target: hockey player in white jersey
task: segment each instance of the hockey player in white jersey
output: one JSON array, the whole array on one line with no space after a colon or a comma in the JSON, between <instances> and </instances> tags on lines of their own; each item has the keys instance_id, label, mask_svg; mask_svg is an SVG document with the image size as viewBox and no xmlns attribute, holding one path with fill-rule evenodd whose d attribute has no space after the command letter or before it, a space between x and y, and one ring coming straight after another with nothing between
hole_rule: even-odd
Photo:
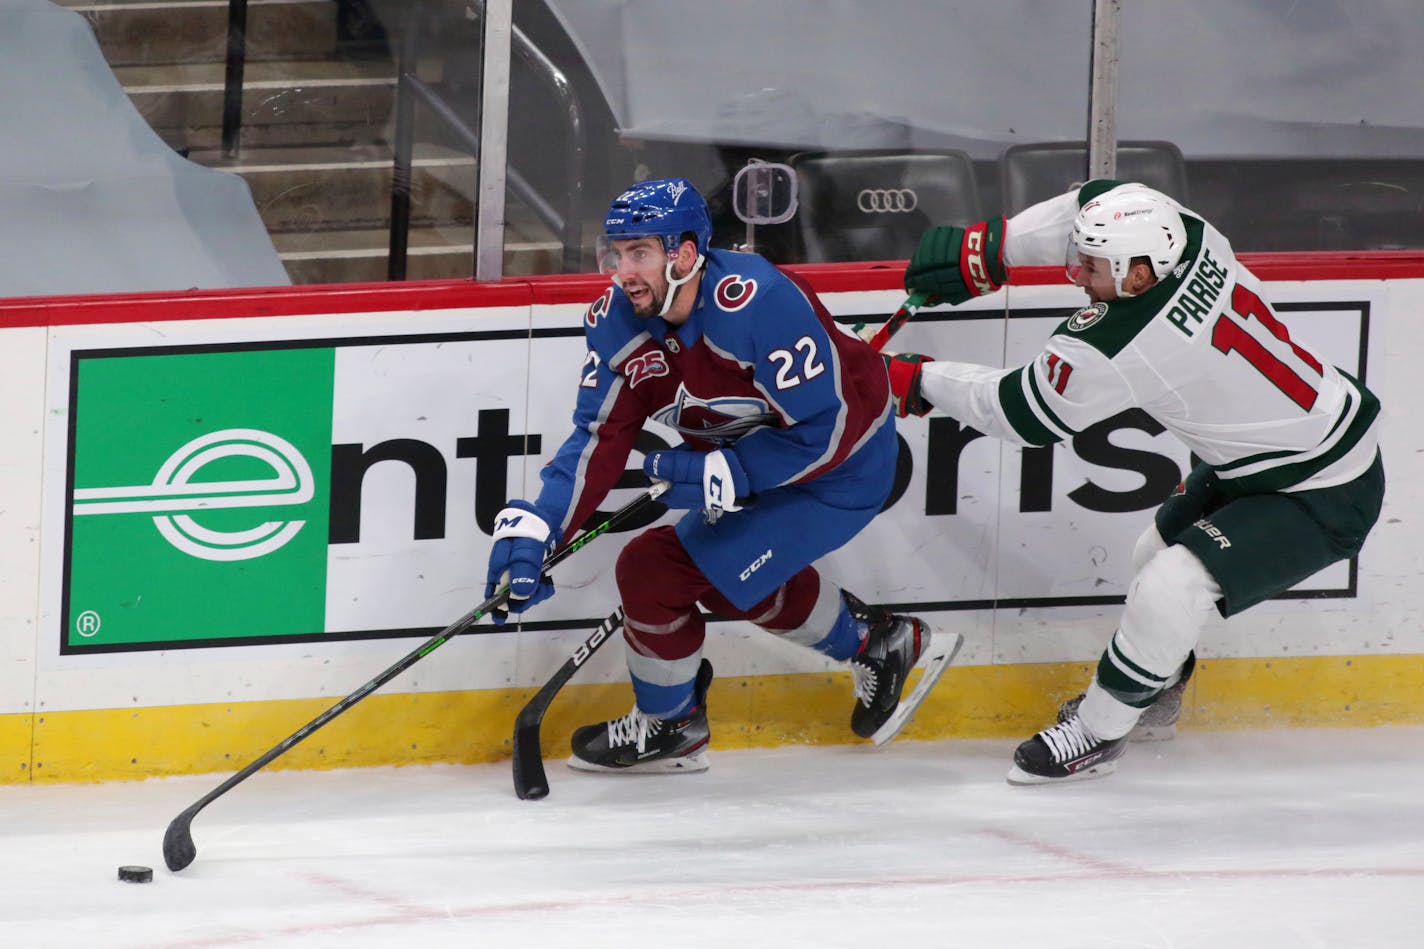
<instances>
[{"instance_id":1,"label":"hockey player in white jersey","mask_svg":"<svg viewBox=\"0 0 1424 949\"><path fill-rule=\"evenodd\" d=\"M1377 440L1379 401L1366 387L1292 339L1264 296L1261 282L1237 260L1226 238L1207 222L1163 194L1138 184L1099 179L1005 219L927 230L906 270L905 288L951 305L1000 288L1013 265L1045 265L1065 259L1069 277L1091 301L1059 325L1032 363L1004 370L908 353L885 354L899 416L939 410L987 434L1021 445L1051 445L1127 408L1141 407L1203 459L1136 543L1132 578L1121 619L1081 700L1064 706L1058 722L1017 747L1010 784L1037 784L1103 775L1113 771L1135 726L1150 724L1154 704L1189 675L1199 632L1215 610L1228 617L1288 588L1330 564L1357 555L1381 508L1385 481Z\"/></svg>"}]
</instances>

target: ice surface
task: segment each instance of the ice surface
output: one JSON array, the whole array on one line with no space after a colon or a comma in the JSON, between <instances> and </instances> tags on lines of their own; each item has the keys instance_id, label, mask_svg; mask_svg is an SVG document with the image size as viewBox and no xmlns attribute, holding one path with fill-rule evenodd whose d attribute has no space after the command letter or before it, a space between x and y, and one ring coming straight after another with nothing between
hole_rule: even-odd
<instances>
[{"instance_id":1,"label":"ice surface","mask_svg":"<svg viewBox=\"0 0 1424 949\"><path fill-rule=\"evenodd\" d=\"M95 785L0 787L0 944L8 948L59 947L637 947L1019 947L1030 948L1412 947L1424 944L1423 728L1384 729L1184 733L1171 743L1132 746L1114 777L1067 786L1011 788L1003 782L1013 741L955 741L715 752L707 774L633 777L579 774L549 761L550 797L534 803L514 798L507 764L258 774L204 810L192 824L198 859L177 875L162 867L161 835L172 818L226 775ZM154 866L151 885L118 882L120 864Z\"/></svg>"}]
</instances>

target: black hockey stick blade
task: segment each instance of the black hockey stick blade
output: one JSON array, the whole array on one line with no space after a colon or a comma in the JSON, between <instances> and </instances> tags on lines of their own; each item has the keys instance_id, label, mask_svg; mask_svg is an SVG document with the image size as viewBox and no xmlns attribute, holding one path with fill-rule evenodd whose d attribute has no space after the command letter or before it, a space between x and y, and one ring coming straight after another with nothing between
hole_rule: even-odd
<instances>
[{"instance_id":1,"label":"black hockey stick blade","mask_svg":"<svg viewBox=\"0 0 1424 949\"><path fill-rule=\"evenodd\" d=\"M398 661L234 774L182 812L171 821L164 834L163 851L166 867L175 872L186 868L196 858L196 849L191 834L191 822L199 811L322 727L453 637L469 630L480 619L505 603L510 590L504 585L489 599L404 656Z\"/></svg>"},{"instance_id":2,"label":"black hockey stick blade","mask_svg":"<svg viewBox=\"0 0 1424 949\"><path fill-rule=\"evenodd\" d=\"M607 617L575 650L571 655L518 713L513 731L513 779L516 795L523 800L538 800L547 796L549 789L543 760L540 730L543 718L558 692L603 644L613 637L623 624L623 611L620 607Z\"/></svg>"},{"instance_id":3,"label":"black hockey stick blade","mask_svg":"<svg viewBox=\"0 0 1424 949\"><path fill-rule=\"evenodd\" d=\"M164 860L168 869L175 872L183 869L190 865L196 857L196 847L191 836L191 821L205 801L189 807L172 820L165 831L162 848Z\"/></svg>"}]
</instances>

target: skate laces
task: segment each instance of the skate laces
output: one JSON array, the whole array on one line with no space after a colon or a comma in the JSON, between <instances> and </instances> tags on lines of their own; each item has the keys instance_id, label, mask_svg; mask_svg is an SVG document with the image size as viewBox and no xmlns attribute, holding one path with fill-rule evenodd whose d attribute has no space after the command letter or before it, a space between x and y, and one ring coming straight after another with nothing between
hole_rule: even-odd
<instances>
[{"instance_id":1,"label":"skate laces","mask_svg":"<svg viewBox=\"0 0 1424 949\"><path fill-rule=\"evenodd\" d=\"M609 721L607 726L610 747L634 744L639 752L645 751L647 738L658 734L663 724L662 720L648 717L635 705L631 712L621 718Z\"/></svg>"},{"instance_id":2,"label":"skate laces","mask_svg":"<svg viewBox=\"0 0 1424 949\"><path fill-rule=\"evenodd\" d=\"M1085 727L1079 717L1075 716L1067 721L1056 725L1039 733L1038 737L1047 745L1056 763L1060 763L1081 756L1101 741Z\"/></svg>"},{"instance_id":3,"label":"skate laces","mask_svg":"<svg viewBox=\"0 0 1424 949\"><path fill-rule=\"evenodd\" d=\"M854 687L855 696L868 707L873 703L878 681L878 671L874 666L864 663L858 657L851 660L850 664Z\"/></svg>"},{"instance_id":4,"label":"skate laces","mask_svg":"<svg viewBox=\"0 0 1424 949\"><path fill-rule=\"evenodd\" d=\"M872 622L861 653L850 660L856 696L868 706L872 705L880 682L880 672L890 662L901 663L907 673L919 659L923 646L918 650L915 635L917 621L912 618L887 614L877 622Z\"/></svg>"},{"instance_id":5,"label":"skate laces","mask_svg":"<svg viewBox=\"0 0 1424 949\"><path fill-rule=\"evenodd\" d=\"M900 624L899 618L888 614L867 621L868 629L861 652L850 660L856 696L868 707L873 704L880 681L880 674L887 663L898 658L896 653L903 644L898 641L904 637L896 637Z\"/></svg>"}]
</instances>

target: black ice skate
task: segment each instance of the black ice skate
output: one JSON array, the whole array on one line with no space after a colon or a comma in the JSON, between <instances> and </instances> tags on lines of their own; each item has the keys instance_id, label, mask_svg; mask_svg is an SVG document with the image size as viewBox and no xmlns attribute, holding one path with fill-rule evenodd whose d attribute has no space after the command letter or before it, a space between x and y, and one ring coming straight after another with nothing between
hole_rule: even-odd
<instances>
[{"instance_id":1,"label":"black ice skate","mask_svg":"<svg viewBox=\"0 0 1424 949\"><path fill-rule=\"evenodd\" d=\"M932 633L924 623L915 617L893 614L881 607L868 605L850 593L842 591L852 615L870 626L858 654L850 660L857 701L852 713L851 728L856 735L880 744L890 741L910 721L918 707L957 653L964 639L958 634ZM911 696L902 701L901 696L910 672L921 659L925 660L921 677Z\"/></svg>"},{"instance_id":2,"label":"black ice skate","mask_svg":"<svg viewBox=\"0 0 1424 949\"><path fill-rule=\"evenodd\" d=\"M1010 785L1029 785L1062 782L1105 776L1116 771L1116 761L1126 750L1127 737L1110 740L1097 738L1076 715L1065 722L1057 724L1019 745L1014 754L1014 766L1006 778Z\"/></svg>"},{"instance_id":3,"label":"black ice skate","mask_svg":"<svg viewBox=\"0 0 1424 949\"><path fill-rule=\"evenodd\" d=\"M706 694L713 677L711 662L703 659L694 684L694 707L674 719L657 719L646 716L635 706L629 714L617 719L578 728L572 736L572 755L567 761L571 768L585 771L631 773L700 772L709 768L704 753L709 743L710 735L706 712Z\"/></svg>"},{"instance_id":4,"label":"black ice skate","mask_svg":"<svg viewBox=\"0 0 1424 949\"><path fill-rule=\"evenodd\" d=\"M1180 671L1178 681L1163 691L1154 704L1143 710L1136 725L1127 737L1132 741L1162 741L1174 739L1186 685L1194 670L1195 655L1192 651ZM1064 702L1058 712L1057 721L1062 724L1075 716L1085 695L1081 694Z\"/></svg>"}]
</instances>

